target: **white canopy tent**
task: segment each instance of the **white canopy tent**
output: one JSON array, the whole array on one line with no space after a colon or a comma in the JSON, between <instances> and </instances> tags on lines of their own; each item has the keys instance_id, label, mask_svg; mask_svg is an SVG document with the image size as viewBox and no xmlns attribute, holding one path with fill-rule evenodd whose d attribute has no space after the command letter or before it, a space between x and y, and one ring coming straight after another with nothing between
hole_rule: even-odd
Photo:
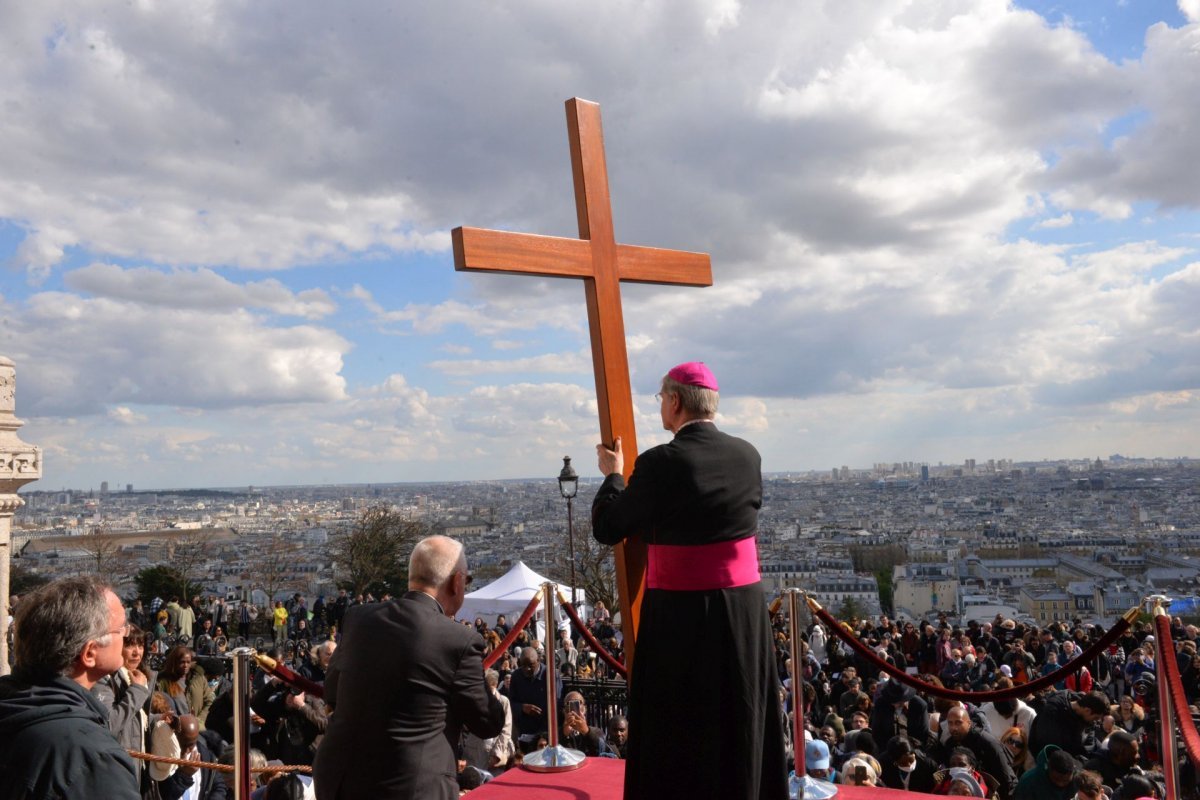
<instances>
[{"instance_id":1,"label":"white canopy tent","mask_svg":"<svg viewBox=\"0 0 1200 800\"><path fill-rule=\"evenodd\" d=\"M456 615L458 619L471 621L480 616L490 626L494 625L498 614L504 614L510 626L520 617L533 597L549 579L538 574L522 562L518 560L507 573L491 583L466 595L463 606ZM540 604L534 617L538 622L539 639L544 637L544 608ZM576 589L577 605L581 615L585 618L586 599L583 589ZM570 623L556 605L556 621L559 628ZM569 599L571 595L571 587L560 584L561 591Z\"/></svg>"}]
</instances>

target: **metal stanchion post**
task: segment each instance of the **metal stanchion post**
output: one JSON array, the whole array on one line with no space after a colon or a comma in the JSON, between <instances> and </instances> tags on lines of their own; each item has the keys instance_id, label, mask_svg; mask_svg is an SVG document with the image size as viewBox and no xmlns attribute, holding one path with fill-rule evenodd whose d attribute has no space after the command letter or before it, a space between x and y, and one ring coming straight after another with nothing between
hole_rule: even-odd
<instances>
[{"instance_id":1,"label":"metal stanchion post","mask_svg":"<svg viewBox=\"0 0 1200 800\"><path fill-rule=\"evenodd\" d=\"M1160 669L1156 683L1159 714L1159 736L1165 788L1167 798L1178 798L1178 744L1175 733L1175 710L1172 702L1170 689L1164 673ZM1176 654L1164 652L1162 648L1163 642L1155 642L1159 646L1158 659L1174 658ZM1155 617L1168 614L1160 601L1156 602L1153 611Z\"/></svg>"},{"instance_id":2,"label":"metal stanchion post","mask_svg":"<svg viewBox=\"0 0 1200 800\"><path fill-rule=\"evenodd\" d=\"M547 747L527 755L523 763L526 768L539 772L563 772L580 768L587 759L581 751L565 748L559 745L557 695L557 673L556 654L554 646L554 584L547 582L542 587L544 593L543 606L545 616L546 686L547 690L546 715L549 727Z\"/></svg>"},{"instance_id":3,"label":"metal stanchion post","mask_svg":"<svg viewBox=\"0 0 1200 800\"><path fill-rule=\"evenodd\" d=\"M802 661L799 613L799 602L800 590L792 588L786 590L788 601L790 651L792 667L792 685L794 770L789 780L789 797L793 800L821 800L837 795L837 786L829 782L817 780L807 775L805 761L803 686L804 665Z\"/></svg>"},{"instance_id":4,"label":"metal stanchion post","mask_svg":"<svg viewBox=\"0 0 1200 800\"><path fill-rule=\"evenodd\" d=\"M252 789L250 758L250 700L249 695L251 666L254 662L254 649L243 647L233 651L233 685L231 689L233 698L234 766L235 771L234 796L235 800L249 800Z\"/></svg>"}]
</instances>

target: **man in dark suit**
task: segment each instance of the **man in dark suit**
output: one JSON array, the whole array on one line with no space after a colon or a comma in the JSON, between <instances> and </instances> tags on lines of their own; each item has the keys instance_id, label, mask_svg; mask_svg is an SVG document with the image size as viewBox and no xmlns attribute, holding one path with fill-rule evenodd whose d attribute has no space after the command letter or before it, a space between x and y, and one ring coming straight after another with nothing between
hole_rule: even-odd
<instances>
[{"instance_id":1,"label":"man in dark suit","mask_svg":"<svg viewBox=\"0 0 1200 800\"><path fill-rule=\"evenodd\" d=\"M465 554L460 542L436 535L418 542L409 561L409 590L403 597L382 603L355 606L346 612L342 639L325 678L325 702L334 709L314 763L314 780L319 800L414 800L458 798L455 751L463 725L481 739L499 734L505 722L503 705L485 689L482 659L485 644L475 629L455 623L452 618L462 605L469 579Z\"/></svg>"},{"instance_id":2,"label":"man in dark suit","mask_svg":"<svg viewBox=\"0 0 1200 800\"><path fill-rule=\"evenodd\" d=\"M592 504L593 537L609 545L640 535L647 544L647 573L630 688L625 800L671 797L730 797L781 800L788 795L783 736L784 725L770 623L760 578L756 546L758 514L762 502L761 458L752 444L719 431L713 422L719 401L717 379L702 362L677 365L663 377L659 400L663 427L674 434L672 441L639 454L627 486L623 476L624 457L620 440L597 447L599 468L606 477Z\"/></svg>"}]
</instances>

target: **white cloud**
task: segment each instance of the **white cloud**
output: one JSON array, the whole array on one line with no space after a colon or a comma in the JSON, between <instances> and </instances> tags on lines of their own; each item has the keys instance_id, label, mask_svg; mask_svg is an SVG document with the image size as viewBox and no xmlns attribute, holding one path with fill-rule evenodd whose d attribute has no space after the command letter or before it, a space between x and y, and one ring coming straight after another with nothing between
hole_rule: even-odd
<instances>
[{"instance_id":1,"label":"white cloud","mask_svg":"<svg viewBox=\"0 0 1200 800\"><path fill-rule=\"evenodd\" d=\"M245 307L266 309L280 314L316 319L326 316L337 308L324 291L316 289L293 293L275 279L237 284L207 269L178 270L168 273L146 268L125 269L114 265L97 263L68 273L64 279L69 288L96 296L128 301L141 305L220 311L228 311Z\"/></svg>"},{"instance_id":2,"label":"white cloud","mask_svg":"<svg viewBox=\"0 0 1200 800\"><path fill-rule=\"evenodd\" d=\"M1040 221L1034 225L1034 229L1056 229L1070 227L1075 221L1072 213L1066 213L1056 217L1048 218Z\"/></svg>"},{"instance_id":3,"label":"white cloud","mask_svg":"<svg viewBox=\"0 0 1200 800\"><path fill-rule=\"evenodd\" d=\"M132 425L148 421L146 416L135 412L127 406L117 406L109 409L108 414L109 419L127 425Z\"/></svg>"},{"instance_id":4,"label":"white cloud","mask_svg":"<svg viewBox=\"0 0 1200 800\"><path fill-rule=\"evenodd\" d=\"M1193 24L1149 29L1142 58L1115 64L1088 43L1085 24L1050 25L1034 13L990 0L841 2L613 2L587 8L535 0L499 7L455 1L397 9L358 0L334 8L305 0L277 8L219 0L183 8L56 1L0 6L0 218L25 235L7 259L55 292L8 288L0 309L0 351L21 361L21 396L59 464L202 464L205 453L243 453L255 469L291 474L317 462L337 481L343 464L428 476L461 460L539 472L540 448L588 450L595 425L583 293L577 281L457 275L451 295L423 284L402 300L358 277L326 291L239 270L282 269L325 261L392 262L392 251L448 254L448 229L459 223L565 236L577 233L561 101L573 93L602 102L617 240L713 253L714 287L623 286L625 328L643 445L664 439L646 398L667 365L696 357L710 361L726 386L724 423L764 442L773 459L804 457L847 464L918 456L922 441L948 456L1003 441L1011 456L1088 441L1132 442L1143 425L1146 451L1172 442L1170 424L1196 430L1198 266L1181 242L1200 198L1192 132L1200 127L1194 0L1179 2ZM534 353L552 339L557 353L494 359L523 341ZM1027 224L1065 245L1012 239ZM384 349L403 374L380 375Z\"/></svg>"},{"instance_id":5,"label":"white cloud","mask_svg":"<svg viewBox=\"0 0 1200 800\"><path fill-rule=\"evenodd\" d=\"M219 311L161 307L105 298L89 299L61 292L42 292L31 297L26 307L17 309L10 328L0 328L0 348L21 363L22 406L33 415L97 413L103 406L133 404L213 408L309 401L336 402L344 398L345 382L340 373L349 343L332 331L307 325L275 327L243 310ZM41 331L37 337L14 335L21 330Z\"/></svg>"},{"instance_id":6,"label":"white cloud","mask_svg":"<svg viewBox=\"0 0 1200 800\"><path fill-rule=\"evenodd\" d=\"M1178 8L1191 23L1200 22L1200 0L1177 0Z\"/></svg>"}]
</instances>

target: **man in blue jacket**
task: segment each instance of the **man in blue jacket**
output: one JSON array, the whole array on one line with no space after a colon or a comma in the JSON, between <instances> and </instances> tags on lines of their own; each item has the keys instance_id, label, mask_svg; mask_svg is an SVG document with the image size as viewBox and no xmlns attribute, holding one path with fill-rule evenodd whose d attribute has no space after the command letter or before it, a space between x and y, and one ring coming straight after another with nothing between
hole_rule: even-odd
<instances>
[{"instance_id":1,"label":"man in blue jacket","mask_svg":"<svg viewBox=\"0 0 1200 800\"><path fill-rule=\"evenodd\" d=\"M17 797L29 800L69 797L101 797L111 800L140 800L136 773L131 759L107 728L107 710L90 692L94 684L123 665L122 646L128 627L121 602L109 587L93 577L71 577L52 582L23 598L15 620L14 673L0 678L0 797Z\"/></svg>"}]
</instances>

